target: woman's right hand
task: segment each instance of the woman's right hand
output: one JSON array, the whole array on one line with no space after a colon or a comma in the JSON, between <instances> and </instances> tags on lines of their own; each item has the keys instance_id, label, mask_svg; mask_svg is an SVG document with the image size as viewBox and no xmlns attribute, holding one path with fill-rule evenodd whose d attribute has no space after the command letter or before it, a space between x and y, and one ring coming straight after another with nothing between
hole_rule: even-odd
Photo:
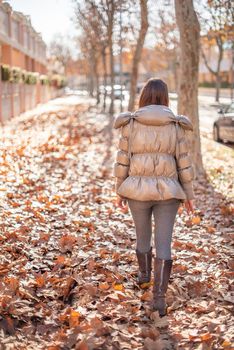
<instances>
[{"instance_id":1,"label":"woman's right hand","mask_svg":"<svg viewBox=\"0 0 234 350\"><path fill-rule=\"evenodd\" d=\"M121 197L122 196L117 195L117 199L116 202L117 206L123 210L127 210L127 201L126 199Z\"/></svg>"},{"instance_id":2,"label":"woman's right hand","mask_svg":"<svg viewBox=\"0 0 234 350\"><path fill-rule=\"evenodd\" d=\"M191 213L195 212L194 211L194 204L193 200L185 200L184 202L184 206L186 209L188 214Z\"/></svg>"}]
</instances>

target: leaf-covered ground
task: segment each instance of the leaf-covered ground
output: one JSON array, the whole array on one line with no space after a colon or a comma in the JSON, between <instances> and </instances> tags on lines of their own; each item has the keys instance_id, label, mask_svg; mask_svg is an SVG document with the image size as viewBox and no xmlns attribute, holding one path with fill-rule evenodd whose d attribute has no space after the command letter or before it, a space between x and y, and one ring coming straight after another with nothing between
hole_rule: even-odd
<instances>
[{"instance_id":1,"label":"leaf-covered ground","mask_svg":"<svg viewBox=\"0 0 234 350\"><path fill-rule=\"evenodd\" d=\"M84 104L64 110L15 119L2 129L0 149L0 343L0 349L45 349L49 350L130 349L161 350L166 349L233 349L233 288L232 284L234 263L232 253L233 229L231 225L233 210L232 202L233 185L232 180L233 150L207 139L202 140L204 160L208 176L196 183L197 209L194 217L188 217L183 211L178 215L173 239L173 252L174 264L167 295L169 315L160 319L157 312L151 312L149 305L152 286L141 290L136 283L137 266L136 262L134 227L129 213L125 213L115 207L114 182L112 175L112 168L116 150L117 135L112 130L110 117Z\"/></svg>"}]
</instances>

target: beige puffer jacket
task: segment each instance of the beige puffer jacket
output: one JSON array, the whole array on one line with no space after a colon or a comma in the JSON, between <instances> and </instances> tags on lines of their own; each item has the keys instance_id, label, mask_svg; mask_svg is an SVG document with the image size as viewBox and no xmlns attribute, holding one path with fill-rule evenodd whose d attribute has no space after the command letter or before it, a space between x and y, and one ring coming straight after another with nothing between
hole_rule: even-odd
<instances>
[{"instance_id":1,"label":"beige puffer jacket","mask_svg":"<svg viewBox=\"0 0 234 350\"><path fill-rule=\"evenodd\" d=\"M150 105L141 108L133 113L128 112L122 113L115 119L114 128L121 128L121 134L119 142L119 147L114 168L114 175L117 179L116 184L116 192L122 197L143 201L154 200L164 200L172 198L178 198L182 201L194 198L193 186L194 170L191 158L189 153L186 130L193 130L192 124L188 118L180 115L176 116L169 107L161 105Z\"/></svg>"}]
</instances>

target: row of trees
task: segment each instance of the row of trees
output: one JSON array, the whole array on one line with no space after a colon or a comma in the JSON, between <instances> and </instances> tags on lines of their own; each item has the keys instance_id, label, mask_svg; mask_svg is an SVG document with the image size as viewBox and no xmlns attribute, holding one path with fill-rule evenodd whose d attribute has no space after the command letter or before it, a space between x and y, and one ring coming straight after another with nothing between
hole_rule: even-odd
<instances>
[{"instance_id":1,"label":"row of trees","mask_svg":"<svg viewBox=\"0 0 234 350\"><path fill-rule=\"evenodd\" d=\"M79 31L78 44L83 57L87 63L87 69L89 77L89 88L91 95L96 95L98 104L100 100L100 93L99 88L101 79L104 86L106 86L109 78L109 85L111 85L111 97L110 112L113 113L114 94L113 87L116 75L116 57L119 57L118 70L120 76L122 69L122 53L128 51L131 55L132 69L131 73L129 109L133 109L135 97L139 63L142 57L146 66L150 59L144 57L143 48L147 32L151 35L154 34L156 39L155 53L160 56L167 68L173 72L177 91L178 89L178 75L180 62L178 21L175 17L173 9L179 6L169 0L155 4L154 0L87 0L85 1L75 0L75 22ZM200 53L209 71L216 78L216 101L219 101L219 92L221 84L221 77L220 68L225 44L233 45L233 15L231 9L231 0L207 0L205 5L197 3L196 10L198 16L202 38L202 49ZM203 47L216 45L218 49L218 58L215 66L211 66L206 51ZM106 90L104 90L103 104L106 109ZM160 60L154 59L154 66L160 65ZM121 75L118 80L122 82Z\"/></svg>"},{"instance_id":2,"label":"row of trees","mask_svg":"<svg viewBox=\"0 0 234 350\"><path fill-rule=\"evenodd\" d=\"M100 72L102 73L104 86L107 86L107 76L110 75L110 82L111 89L110 94L111 100L109 112L113 114L114 100L115 68L114 56L119 54L119 70L121 75L122 55L122 51L123 47L131 49L132 57L132 66L130 92L129 109L133 108L135 99L138 71L138 67L141 57L142 50L149 24L148 21L148 13L147 0L88 0L84 2L76 1L75 16L75 20L79 30L82 29L81 33L78 38L80 49L89 67L89 73L90 91L92 95L95 89L98 104L100 100L99 82L100 80ZM106 89L104 89L103 107L106 108ZM122 80L120 76L120 85L122 85Z\"/></svg>"},{"instance_id":3,"label":"row of trees","mask_svg":"<svg viewBox=\"0 0 234 350\"><path fill-rule=\"evenodd\" d=\"M234 67L234 27L233 25L234 21L233 0L207 0L206 6L200 4L201 8L198 14L201 25L202 32L205 34L203 38L203 45L201 45L201 55L206 66L210 73L215 77L216 83L216 94L215 99L218 103L220 97L221 77L221 63L223 58L225 46L232 50L232 61L229 68L232 75ZM210 63L204 48L207 47L212 47L212 46L216 48L218 52L217 61L214 67ZM231 95L233 98L233 80L231 86Z\"/></svg>"},{"instance_id":4,"label":"row of trees","mask_svg":"<svg viewBox=\"0 0 234 350\"><path fill-rule=\"evenodd\" d=\"M74 19L78 29L78 41L76 45L79 49L83 69L89 77L89 86L90 94L96 96L98 104L100 100L100 85L113 85L118 75L118 81L123 82L122 63L128 56L132 68L131 77L129 109L133 109L139 62L143 62L145 70L156 73L161 70L168 71L168 78L173 80L173 89L178 90L178 81L180 61L179 29L176 22L174 1L170 0L156 3L152 0L88 0L84 2L79 0L73 0L75 4L75 14ZM194 1L200 25L201 36L200 45L200 55L208 70L214 76L216 83L216 101L219 101L219 94L221 83L221 65L225 47L232 50L232 64L230 64L230 77L232 74L234 62L233 25L233 14L231 10L231 0L207 0L201 3ZM52 43L50 49L51 54L57 58L65 68L72 60L71 51L62 37L58 37ZM210 60L211 48L215 49L218 53ZM110 111L113 112L113 90L112 88ZM103 105L106 109L106 89L104 89ZM147 31L150 36L144 48L143 47ZM116 77L116 64L119 72ZM154 47L151 46L154 41ZM150 49L146 48L151 45Z\"/></svg>"}]
</instances>

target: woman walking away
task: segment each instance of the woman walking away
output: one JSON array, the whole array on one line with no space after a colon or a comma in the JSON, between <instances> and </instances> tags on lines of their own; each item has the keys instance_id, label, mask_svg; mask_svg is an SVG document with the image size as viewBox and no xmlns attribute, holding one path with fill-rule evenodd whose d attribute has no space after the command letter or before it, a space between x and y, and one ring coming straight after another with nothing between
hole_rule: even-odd
<instances>
[{"instance_id":1,"label":"woman walking away","mask_svg":"<svg viewBox=\"0 0 234 350\"><path fill-rule=\"evenodd\" d=\"M139 284L150 282L151 275L152 249L151 243L152 227L152 214L155 222L154 243L156 251L156 257L154 257L154 276L152 305L154 310L158 310L161 317L167 314L167 306L165 298L173 261L171 255L171 244L174 222L179 207L182 202L189 213L193 211L193 183L194 175L192 162L189 154L186 130L193 130L193 126L187 117L180 115L175 115L169 107L168 87L161 79L150 79L143 88L141 94L139 102L139 108L133 113L128 112L122 113L115 119L114 128L121 130L119 145L114 170L116 181L117 202L119 207L124 207L128 204L134 221L136 233L136 254L139 266L138 279Z\"/></svg>"}]
</instances>

